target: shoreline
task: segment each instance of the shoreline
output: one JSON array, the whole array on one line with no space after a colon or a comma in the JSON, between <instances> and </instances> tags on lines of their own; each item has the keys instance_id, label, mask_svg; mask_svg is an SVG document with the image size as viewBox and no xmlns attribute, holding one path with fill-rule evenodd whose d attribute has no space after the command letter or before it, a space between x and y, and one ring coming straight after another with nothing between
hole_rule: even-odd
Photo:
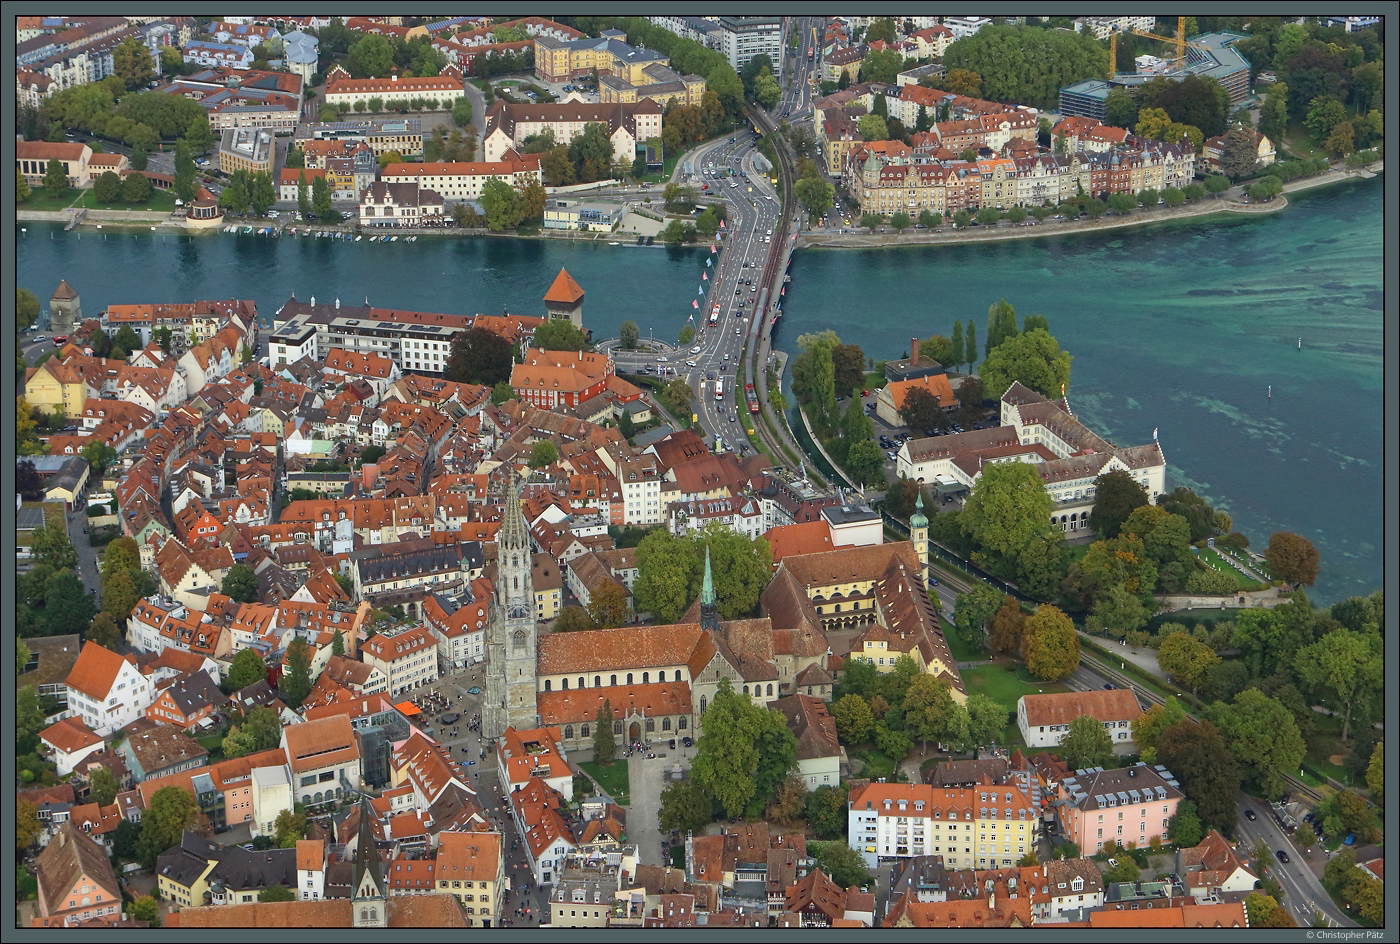
<instances>
[{"instance_id":1,"label":"shoreline","mask_svg":"<svg viewBox=\"0 0 1400 944\"><path fill-rule=\"evenodd\" d=\"M1093 233L1227 213L1259 214L1280 212L1288 207L1287 194L1356 179L1365 179L1384 172L1382 160L1368 169L1334 169L1315 176L1284 183L1281 197L1264 204L1244 203L1231 198L1206 197L1197 202L1170 209L1159 208L1150 214L1139 209L1126 217L1103 217L1097 220L1065 221L1048 227L1044 224L925 232L910 230L903 234L829 233L799 232L794 249L861 249L951 245L1005 241L1069 234ZM211 227L189 227L169 213L132 210L87 209L77 229L103 226L158 227L176 232L221 234L225 225L265 227L274 221L222 223ZM618 243L636 248L665 248L665 243L636 247L635 234L589 233L568 230L540 231L530 235L444 227L395 230L394 235L426 235L440 237L484 237L514 239L561 239L589 243ZM15 222L69 223L72 218L72 210L44 211L16 208ZM349 224L315 228L330 232L367 233Z\"/></svg>"},{"instance_id":2,"label":"shoreline","mask_svg":"<svg viewBox=\"0 0 1400 944\"><path fill-rule=\"evenodd\" d=\"M1340 169L1284 183L1282 196L1263 204L1242 203L1237 200L1206 197L1196 203L1170 209L1161 208L1150 215L1144 211L1135 211L1127 217L1103 217L1098 220L1066 221L1047 228L1045 224L988 228L979 227L975 230L925 232L908 230L905 235L856 233L814 233L806 231L798 235L796 248L848 249L896 248L907 246L932 246L992 242L1069 234L1091 233L1227 213L1259 214L1280 212L1288 206L1287 194L1356 179L1365 179L1358 170ZM1377 171L1368 171L1371 177L1383 171L1383 163L1377 162Z\"/></svg>"}]
</instances>

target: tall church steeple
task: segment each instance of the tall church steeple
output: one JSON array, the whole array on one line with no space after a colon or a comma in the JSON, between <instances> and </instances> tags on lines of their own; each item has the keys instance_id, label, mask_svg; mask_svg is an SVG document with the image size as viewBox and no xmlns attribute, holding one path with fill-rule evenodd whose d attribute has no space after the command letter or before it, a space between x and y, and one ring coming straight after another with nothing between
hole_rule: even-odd
<instances>
[{"instance_id":1,"label":"tall church steeple","mask_svg":"<svg viewBox=\"0 0 1400 944\"><path fill-rule=\"evenodd\" d=\"M497 578L493 609L486 640L486 690L482 708L483 736L498 738L508 725L520 729L534 727L536 720L536 652L537 646L536 605L532 583L532 560L529 533L522 508L521 481L512 473L503 510L501 527L497 536Z\"/></svg>"},{"instance_id":2,"label":"tall church steeple","mask_svg":"<svg viewBox=\"0 0 1400 944\"><path fill-rule=\"evenodd\" d=\"M915 512L909 518L910 537L920 564L921 576L925 587L928 586L929 574L928 519L923 512L922 489L919 489L916 500Z\"/></svg>"},{"instance_id":3,"label":"tall church steeple","mask_svg":"<svg viewBox=\"0 0 1400 944\"><path fill-rule=\"evenodd\" d=\"M718 627L717 609L713 586L710 554L708 544L706 547L704 572L700 597L700 624L702 628L717 631Z\"/></svg>"},{"instance_id":4,"label":"tall church steeple","mask_svg":"<svg viewBox=\"0 0 1400 944\"><path fill-rule=\"evenodd\" d=\"M367 797L362 797L359 809L359 823L353 871L352 914L353 928L387 928L386 892L382 866L372 827L372 823L375 813Z\"/></svg>"}]
</instances>

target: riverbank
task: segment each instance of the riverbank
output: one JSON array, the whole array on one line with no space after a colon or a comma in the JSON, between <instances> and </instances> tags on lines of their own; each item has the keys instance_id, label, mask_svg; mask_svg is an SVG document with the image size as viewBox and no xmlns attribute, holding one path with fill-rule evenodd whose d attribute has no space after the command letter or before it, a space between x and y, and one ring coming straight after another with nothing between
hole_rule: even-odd
<instances>
[{"instance_id":1,"label":"riverbank","mask_svg":"<svg viewBox=\"0 0 1400 944\"><path fill-rule=\"evenodd\" d=\"M1075 233L1094 233L1164 222L1233 212L1254 214L1280 212L1289 205L1286 199L1277 199L1260 204L1248 203L1238 199L1209 197L1174 208L1157 207L1151 210L1137 210L1125 217L1103 217L1099 219L1035 223L1028 220L1028 225L999 224L993 227L974 226L963 230L907 231L902 234L836 233L804 232L798 235L797 248L881 248L924 245L959 245L969 243L1005 241ZM1285 194L1355 179L1383 171L1383 164L1378 163L1370 170L1336 168L1314 176L1284 183L1283 190Z\"/></svg>"},{"instance_id":2,"label":"riverbank","mask_svg":"<svg viewBox=\"0 0 1400 944\"><path fill-rule=\"evenodd\" d=\"M83 227L101 224L163 224L184 229L183 221L174 219L170 213L156 211L84 209L84 221L78 225ZM68 209L57 211L40 211L17 208L15 214L17 222L50 222L67 224L72 218L72 211Z\"/></svg>"}]
</instances>

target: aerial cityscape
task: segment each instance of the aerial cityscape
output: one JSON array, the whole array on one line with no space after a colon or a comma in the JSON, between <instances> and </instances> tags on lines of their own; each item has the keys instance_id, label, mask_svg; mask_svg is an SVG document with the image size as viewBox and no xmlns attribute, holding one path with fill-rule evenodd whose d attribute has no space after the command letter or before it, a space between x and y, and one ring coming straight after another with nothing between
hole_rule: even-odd
<instances>
[{"instance_id":1,"label":"aerial cityscape","mask_svg":"<svg viewBox=\"0 0 1400 944\"><path fill-rule=\"evenodd\" d=\"M13 16L16 54L14 600L16 929L467 928L1052 928L1120 940L1123 928L1308 929L1308 936L1384 935L1384 775L1384 605L1383 304L1383 16Z\"/></svg>"}]
</instances>

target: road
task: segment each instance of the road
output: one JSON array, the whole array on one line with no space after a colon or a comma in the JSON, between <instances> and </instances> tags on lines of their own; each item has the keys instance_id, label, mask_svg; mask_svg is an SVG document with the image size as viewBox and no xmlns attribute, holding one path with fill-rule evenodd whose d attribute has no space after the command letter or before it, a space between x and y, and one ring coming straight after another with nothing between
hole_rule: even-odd
<instances>
[{"instance_id":1,"label":"road","mask_svg":"<svg viewBox=\"0 0 1400 944\"><path fill-rule=\"evenodd\" d=\"M1237 798L1238 834L1237 852L1244 858L1248 859L1257 840L1263 839L1272 853L1265 867L1284 889L1283 905L1289 909L1299 927L1309 927L1313 920L1313 908L1319 910L1336 925L1347 927L1356 926L1334 903L1308 864L1312 862L1325 863L1327 855L1318 843L1307 854L1299 849L1274 818L1268 805L1241 794ZM1290 857L1290 863L1282 863L1276 856L1281 849ZM1251 822L1245 815L1247 809L1258 817ZM1306 823L1297 828L1310 829Z\"/></svg>"}]
</instances>

